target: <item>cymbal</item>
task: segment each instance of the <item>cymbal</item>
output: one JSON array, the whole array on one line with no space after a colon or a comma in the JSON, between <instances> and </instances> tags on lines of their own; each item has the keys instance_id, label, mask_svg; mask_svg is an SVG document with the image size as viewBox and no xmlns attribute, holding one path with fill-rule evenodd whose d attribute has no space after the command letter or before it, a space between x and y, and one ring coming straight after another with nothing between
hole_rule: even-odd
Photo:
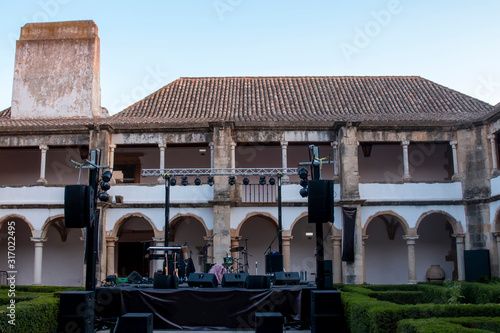
<instances>
[{"instance_id":1,"label":"cymbal","mask_svg":"<svg viewBox=\"0 0 500 333\"><path fill-rule=\"evenodd\" d=\"M233 247L235 248L231 248L230 251L231 252L238 252L243 250L245 248L243 247Z\"/></svg>"}]
</instances>

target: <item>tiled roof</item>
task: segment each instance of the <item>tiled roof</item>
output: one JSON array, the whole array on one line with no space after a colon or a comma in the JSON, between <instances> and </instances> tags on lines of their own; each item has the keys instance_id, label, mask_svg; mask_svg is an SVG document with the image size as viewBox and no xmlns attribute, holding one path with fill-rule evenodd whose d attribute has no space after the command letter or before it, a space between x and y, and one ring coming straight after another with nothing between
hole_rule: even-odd
<instances>
[{"instance_id":1,"label":"tiled roof","mask_svg":"<svg viewBox=\"0 0 500 333\"><path fill-rule=\"evenodd\" d=\"M479 119L494 109L491 105L425 79L414 76L405 76L355 77L344 76L340 77L229 77L181 78L169 84L110 118L110 120L119 118L159 120L163 119L175 122L203 123L222 120L245 123L292 122L324 122L347 121L382 122L465 122Z\"/></svg>"},{"instance_id":2,"label":"tiled roof","mask_svg":"<svg viewBox=\"0 0 500 333\"><path fill-rule=\"evenodd\" d=\"M2 111L0 111L0 119L5 118L10 118L11 113L10 112L11 107L10 109L10 107Z\"/></svg>"}]
</instances>

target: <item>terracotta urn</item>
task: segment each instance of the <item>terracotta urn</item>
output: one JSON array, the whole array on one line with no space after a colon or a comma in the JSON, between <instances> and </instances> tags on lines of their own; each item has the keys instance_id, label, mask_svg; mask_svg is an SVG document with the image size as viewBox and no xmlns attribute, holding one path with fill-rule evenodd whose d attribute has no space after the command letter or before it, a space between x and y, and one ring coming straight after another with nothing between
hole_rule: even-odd
<instances>
[{"instance_id":1,"label":"terracotta urn","mask_svg":"<svg viewBox=\"0 0 500 333\"><path fill-rule=\"evenodd\" d=\"M427 279L431 282L438 281L443 281L445 278L445 274L444 270L439 266L441 265L431 265L431 267L427 270L426 275Z\"/></svg>"}]
</instances>

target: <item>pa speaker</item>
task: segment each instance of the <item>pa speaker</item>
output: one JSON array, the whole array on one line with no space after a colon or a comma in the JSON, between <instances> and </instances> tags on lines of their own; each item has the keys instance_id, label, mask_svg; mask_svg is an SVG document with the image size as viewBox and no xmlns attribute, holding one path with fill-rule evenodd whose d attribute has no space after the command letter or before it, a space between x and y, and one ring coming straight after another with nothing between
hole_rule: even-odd
<instances>
[{"instance_id":1,"label":"pa speaker","mask_svg":"<svg viewBox=\"0 0 500 333\"><path fill-rule=\"evenodd\" d=\"M89 316L94 315L94 305L95 293L91 291L74 291L70 292L65 292L60 294L60 316L74 316L85 317Z\"/></svg>"},{"instance_id":2,"label":"pa speaker","mask_svg":"<svg viewBox=\"0 0 500 333\"><path fill-rule=\"evenodd\" d=\"M282 333L283 331L284 320L282 314L278 312L261 313L257 312L255 315L255 333L274 333L278 332Z\"/></svg>"},{"instance_id":3,"label":"pa speaker","mask_svg":"<svg viewBox=\"0 0 500 333\"><path fill-rule=\"evenodd\" d=\"M249 273L227 273L223 275L223 278L221 283L222 287L237 287L244 288L245 286L246 280L249 275Z\"/></svg>"},{"instance_id":4,"label":"pa speaker","mask_svg":"<svg viewBox=\"0 0 500 333\"><path fill-rule=\"evenodd\" d=\"M324 260L323 262L322 260L323 267L324 281L324 285L325 289L333 289L333 264L332 260Z\"/></svg>"},{"instance_id":5,"label":"pa speaker","mask_svg":"<svg viewBox=\"0 0 500 333\"><path fill-rule=\"evenodd\" d=\"M137 271L133 271L127 278L128 282L131 283L138 283L142 282L142 277Z\"/></svg>"},{"instance_id":6,"label":"pa speaker","mask_svg":"<svg viewBox=\"0 0 500 333\"><path fill-rule=\"evenodd\" d=\"M266 274L270 274L275 272L279 272L283 271L283 255L279 253L275 252L272 252L265 255L265 270Z\"/></svg>"},{"instance_id":7,"label":"pa speaker","mask_svg":"<svg viewBox=\"0 0 500 333\"><path fill-rule=\"evenodd\" d=\"M204 273L191 273L188 278L188 286L193 287L217 287L218 283L217 279L215 275L216 274Z\"/></svg>"},{"instance_id":8,"label":"pa speaker","mask_svg":"<svg viewBox=\"0 0 500 333\"><path fill-rule=\"evenodd\" d=\"M246 288L249 289L269 289L270 287L270 276L264 275L266 276L255 275L257 276L249 275L248 274L246 281Z\"/></svg>"},{"instance_id":9,"label":"pa speaker","mask_svg":"<svg viewBox=\"0 0 500 333\"><path fill-rule=\"evenodd\" d=\"M65 188L64 205L65 227L68 228L86 228L89 222L93 204L93 190L91 186L85 185L67 185Z\"/></svg>"},{"instance_id":10,"label":"pa speaker","mask_svg":"<svg viewBox=\"0 0 500 333\"><path fill-rule=\"evenodd\" d=\"M76 332L83 333L94 333L94 314L89 316L60 316L58 325L56 331L58 333L72 333Z\"/></svg>"},{"instance_id":11,"label":"pa speaker","mask_svg":"<svg viewBox=\"0 0 500 333\"><path fill-rule=\"evenodd\" d=\"M472 282L476 280L482 276L491 277L490 264L490 259L489 250L485 249L479 250L468 250L464 251L465 271L465 277L466 281Z\"/></svg>"},{"instance_id":12,"label":"pa speaker","mask_svg":"<svg viewBox=\"0 0 500 333\"><path fill-rule=\"evenodd\" d=\"M119 318L117 327L114 333L138 333L136 332L153 333L153 317L152 313L128 313Z\"/></svg>"},{"instance_id":13,"label":"pa speaker","mask_svg":"<svg viewBox=\"0 0 500 333\"><path fill-rule=\"evenodd\" d=\"M347 330L343 313L343 306L341 300L341 295L339 291L327 290L313 290L311 293L311 333L316 333L323 332L325 327L335 327L340 332L349 332Z\"/></svg>"},{"instance_id":14,"label":"pa speaker","mask_svg":"<svg viewBox=\"0 0 500 333\"><path fill-rule=\"evenodd\" d=\"M322 223L333 222L333 209L334 205L333 202L334 198L333 191L333 180L310 180L308 183L308 223Z\"/></svg>"},{"instance_id":15,"label":"pa speaker","mask_svg":"<svg viewBox=\"0 0 500 333\"><path fill-rule=\"evenodd\" d=\"M296 285L300 284L300 276L298 272L275 272L274 277L274 284L277 285Z\"/></svg>"},{"instance_id":16,"label":"pa speaker","mask_svg":"<svg viewBox=\"0 0 500 333\"><path fill-rule=\"evenodd\" d=\"M176 289L178 286L178 279L177 277L172 275L154 274L153 287L155 289Z\"/></svg>"}]
</instances>

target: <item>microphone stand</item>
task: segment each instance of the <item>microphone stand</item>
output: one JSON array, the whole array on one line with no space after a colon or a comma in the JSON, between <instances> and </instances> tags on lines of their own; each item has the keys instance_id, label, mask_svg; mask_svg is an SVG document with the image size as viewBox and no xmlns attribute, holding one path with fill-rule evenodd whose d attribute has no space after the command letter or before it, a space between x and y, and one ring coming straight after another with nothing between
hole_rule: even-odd
<instances>
[{"instance_id":1,"label":"microphone stand","mask_svg":"<svg viewBox=\"0 0 500 333\"><path fill-rule=\"evenodd\" d=\"M198 251L197 255L204 254L202 258L203 272L205 272L207 263L208 251L208 247L210 246L209 242L213 239L216 234L215 232L207 241L203 247Z\"/></svg>"},{"instance_id":2,"label":"microphone stand","mask_svg":"<svg viewBox=\"0 0 500 333\"><path fill-rule=\"evenodd\" d=\"M277 239L281 232L281 230L279 230L277 234L274 238L269 246L264 253L265 255L270 253L272 249L272 246L275 240Z\"/></svg>"}]
</instances>

